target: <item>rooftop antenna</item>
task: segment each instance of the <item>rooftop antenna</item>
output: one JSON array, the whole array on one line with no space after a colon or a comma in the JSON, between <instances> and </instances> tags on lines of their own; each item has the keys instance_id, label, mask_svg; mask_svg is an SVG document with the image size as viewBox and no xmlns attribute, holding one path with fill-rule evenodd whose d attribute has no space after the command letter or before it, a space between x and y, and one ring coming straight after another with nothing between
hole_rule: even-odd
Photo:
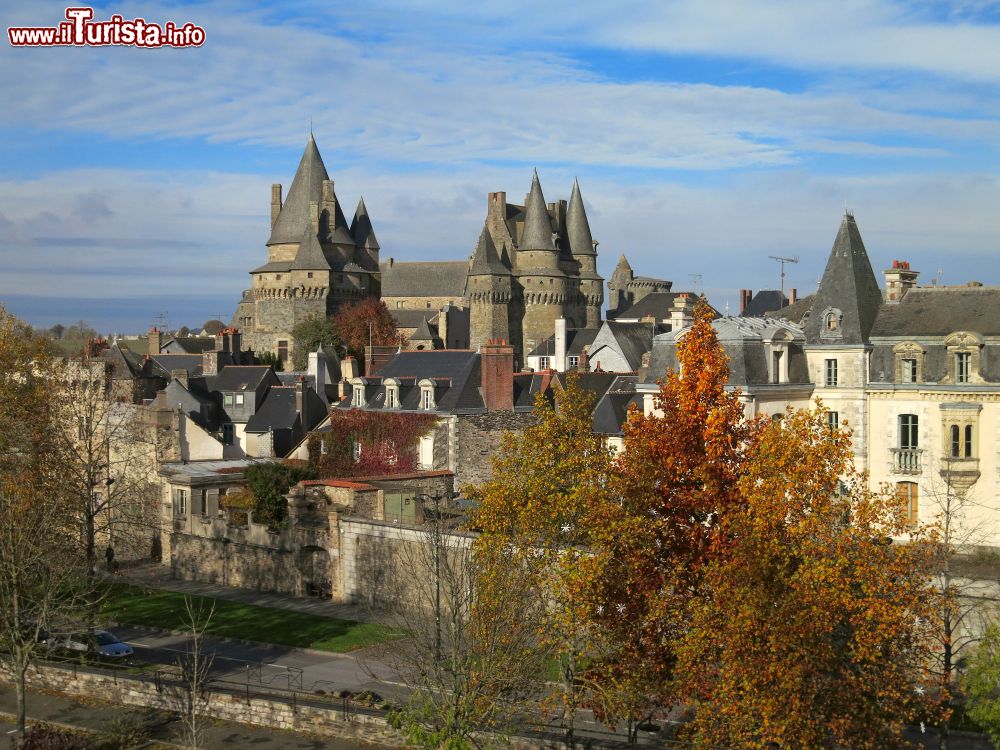
<instances>
[{"instance_id":1,"label":"rooftop antenna","mask_svg":"<svg viewBox=\"0 0 1000 750\"><path fill-rule=\"evenodd\" d=\"M786 263L799 263L799 257L797 256L788 257L782 256L776 256L770 255L769 258L779 262L781 270L780 271L780 287L782 295L784 294L785 268L784 268Z\"/></svg>"},{"instance_id":2,"label":"rooftop antenna","mask_svg":"<svg viewBox=\"0 0 1000 750\"><path fill-rule=\"evenodd\" d=\"M692 291L696 293L700 292L700 287L703 277L703 275L699 273L688 274L692 284Z\"/></svg>"},{"instance_id":3,"label":"rooftop antenna","mask_svg":"<svg viewBox=\"0 0 1000 750\"><path fill-rule=\"evenodd\" d=\"M153 326L157 328L160 331L166 331L168 326L168 311L163 311L153 317Z\"/></svg>"}]
</instances>

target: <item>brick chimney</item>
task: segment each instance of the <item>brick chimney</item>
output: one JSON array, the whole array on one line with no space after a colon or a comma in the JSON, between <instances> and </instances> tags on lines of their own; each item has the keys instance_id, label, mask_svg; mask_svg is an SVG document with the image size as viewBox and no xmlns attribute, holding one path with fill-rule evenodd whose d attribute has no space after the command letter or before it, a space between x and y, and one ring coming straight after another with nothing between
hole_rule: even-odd
<instances>
[{"instance_id":1,"label":"brick chimney","mask_svg":"<svg viewBox=\"0 0 1000 750\"><path fill-rule=\"evenodd\" d=\"M752 298L753 294L751 289L740 289L740 305L739 309L741 316Z\"/></svg>"},{"instance_id":2,"label":"brick chimney","mask_svg":"<svg viewBox=\"0 0 1000 750\"><path fill-rule=\"evenodd\" d=\"M884 271L885 287L885 303L896 304L904 297L908 290L916 286L916 282L919 272L911 271L909 261L894 260L891 268Z\"/></svg>"},{"instance_id":3,"label":"brick chimney","mask_svg":"<svg viewBox=\"0 0 1000 750\"><path fill-rule=\"evenodd\" d=\"M583 347L579 356L578 363L578 371L583 372L589 372L589 345Z\"/></svg>"},{"instance_id":4,"label":"brick chimney","mask_svg":"<svg viewBox=\"0 0 1000 750\"><path fill-rule=\"evenodd\" d=\"M148 336L148 354L153 355L159 355L161 350L162 342L162 334L155 326L150 329Z\"/></svg>"},{"instance_id":5,"label":"brick chimney","mask_svg":"<svg viewBox=\"0 0 1000 750\"><path fill-rule=\"evenodd\" d=\"M276 222L282 207L282 185L278 183L273 183L271 189L271 227L273 228Z\"/></svg>"},{"instance_id":6,"label":"brick chimney","mask_svg":"<svg viewBox=\"0 0 1000 750\"><path fill-rule=\"evenodd\" d=\"M513 384L514 350L505 339L491 339L480 348L482 397L487 411L513 411Z\"/></svg>"},{"instance_id":7,"label":"brick chimney","mask_svg":"<svg viewBox=\"0 0 1000 750\"><path fill-rule=\"evenodd\" d=\"M796 288L791 288L789 292L789 299L788 304L791 305L795 304L798 301L797 290Z\"/></svg>"},{"instance_id":8,"label":"brick chimney","mask_svg":"<svg viewBox=\"0 0 1000 750\"><path fill-rule=\"evenodd\" d=\"M189 375L187 369L175 369L170 371L170 376L172 380L176 381L186 389L189 389Z\"/></svg>"}]
</instances>

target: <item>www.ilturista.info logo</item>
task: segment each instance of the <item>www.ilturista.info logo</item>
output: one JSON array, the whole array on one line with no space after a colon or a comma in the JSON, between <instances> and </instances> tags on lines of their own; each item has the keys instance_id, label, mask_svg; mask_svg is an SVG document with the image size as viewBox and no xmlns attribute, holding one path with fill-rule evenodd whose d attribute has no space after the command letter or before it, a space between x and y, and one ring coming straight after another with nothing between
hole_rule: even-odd
<instances>
[{"instance_id":1,"label":"www.ilturista.info logo","mask_svg":"<svg viewBox=\"0 0 1000 750\"><path fill-rule=\"evenodd\" d=\"M11 46L104 46L117 45L149 48L202 46L206 36L204 29L190 22L180 25L168 21L162 25L139 18L128 20L119 15L112 15L109 21L93 22L94 12L91 7L70 7L65 10L66 21L54 27L8 27L8 35Z\"/></svg>"}]
</instances>

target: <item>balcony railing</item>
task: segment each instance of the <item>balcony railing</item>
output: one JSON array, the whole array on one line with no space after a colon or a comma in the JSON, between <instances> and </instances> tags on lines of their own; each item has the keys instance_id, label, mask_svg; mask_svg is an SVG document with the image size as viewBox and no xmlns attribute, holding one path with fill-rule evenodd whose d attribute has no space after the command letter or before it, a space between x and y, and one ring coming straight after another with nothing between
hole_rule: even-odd
<instances>
[{"instance_id":1,"label":"balcony railing","mask_svg":"<svg viewBox=\"0 0 1000 750\"><path fill-rule=\"evenodd\" d=\"M922 449L892 449L892 467L893 473L915 475L920 474L922 470L921 457Z\"/></svg>"}]
</instances>

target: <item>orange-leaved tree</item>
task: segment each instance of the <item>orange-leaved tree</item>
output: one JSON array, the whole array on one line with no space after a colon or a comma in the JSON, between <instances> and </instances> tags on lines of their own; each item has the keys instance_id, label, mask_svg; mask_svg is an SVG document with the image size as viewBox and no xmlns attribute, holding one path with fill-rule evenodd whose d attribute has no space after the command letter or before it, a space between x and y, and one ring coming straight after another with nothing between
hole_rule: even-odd
<instances>
[{"instance_id":1,"label":"orange-leaved tree","mask_svg":"<svg viewBox=\"0 0 1000 750\"><path fill-rule=\"evenodd\" d=\"M593 395L582 388L577 375L570 375L565 390L556 390L554 405L539 394L534 405L537 422L517 435L506 434L494 463L492 479L470 492L479 505L472 521L481 534L477 543L485 558L499 554L515 561L533 583L543 605L537 627L537 645L558 663L560 687L542 705L560 711L568 739L572 743L576 714L583 701L580 678L583 666L595 657L595 636L587 610L587 595L594 572L594 526L607 516L608 482L611 458L600 437L592 432Z\"/></svg>"},{"instance_id":2,"label":"orange-leaved tree","mask_svg":"<svg viewBox=\"0 0 1000 750\"><path fill-rule=\"evenodd\" d=\"M397 329L396 324L383 301L374 297L369 297L355 303L342 307L332 318L333 326L339 334L340 341L349 353L359 357L363 356L364 350L369 344L376 346L387 346L404 345L405 341Z\"/></svg>"},{"instance_id":3,"label":"orange-leaved tree","mask_svg":"<svg viewBox=\"0 0 1000 750\"><path fill-rule=\"evenodd\" d=\"M676 678L696 716L687 729L694 748L849 747L862 750L900 746L902 722L925 708L926 661L922 655L928 636L930 543L916 534L905 545L891 542L906 531L898 505L891 496L869 492L865 476L852 472L850 440L846 431L828 429L825 410L821 409L791 411L783 421L759 422L748 444L737 487L741 500L718 518L719 531L730 542L707 562L678 650Z\"/></svg>"},{"instance_id":4,"label":"orange-leaved tree","mask_svg":"<svg viewBox=\"0 0 1000 750\"><path fill-rule=\"evenodd\" d=\"M616 460L613 488L618 503L604 505L611 512L595 524L600 572L590 592L590 614L607 634L605 641L614 646L591 668L589 677L596 686L621 685L631 698L623 702L621 690L595 691L607 697L595 707L609 724L621 718L633 722L675 699L672 684L675 660L674 645L685 629L688 604L698 592L705 564L725 543L719 532L719 519L740 501L738 482L743 463L742 447L751 432L736 394L726 390L729 373L727 360L712 326L713 313L705 303L697 304L694 323L677 341L678 370L665 373L651 413L632 412L624 430L624 451Z\"/></svg>"}]
</instances>

